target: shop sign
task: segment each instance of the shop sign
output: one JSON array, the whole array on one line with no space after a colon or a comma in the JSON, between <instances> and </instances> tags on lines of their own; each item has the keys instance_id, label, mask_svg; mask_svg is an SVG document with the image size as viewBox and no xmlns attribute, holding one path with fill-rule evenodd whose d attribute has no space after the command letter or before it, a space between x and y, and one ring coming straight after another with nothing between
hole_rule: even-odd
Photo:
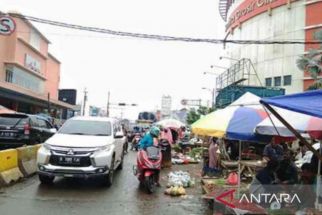
<instances>
[{"instance_id":1,"label":"shop sign","mask_svg":"<svg viewBox=\"0 0 322 215\"><path fill-rule=\"evenodd\" d=\"M227 31L237 26L239 22L244 21L259 14L264 12L269 8L274 8L282 5L287 3L287 0L254 0L250 1L246 1L246 3L240 5L232 14L229 19L227 24L226 25L226 31Z\"/></svg>"},{"instance_id":2,"label":"shop sign","mask_svg":"<svg viewBox=\"0 0 322 215\"><path fill-rule=\"evenodd\" d=\"M40 73L40 62L35 59L29 55L27 53L25 56L25 67L35 72Z\"/></svg>"},{"instance_id":3,"label":"shop sign","mask_svg":"<svg viewBox=\"0 0 322 215\"><path fill-rule=\"evenodd\" d=\"M15 30L16 28L16 24L14 20L9 16L0 16L0 35L3 35L8 36L12 34Z\"/></svg>"}]
</instances>

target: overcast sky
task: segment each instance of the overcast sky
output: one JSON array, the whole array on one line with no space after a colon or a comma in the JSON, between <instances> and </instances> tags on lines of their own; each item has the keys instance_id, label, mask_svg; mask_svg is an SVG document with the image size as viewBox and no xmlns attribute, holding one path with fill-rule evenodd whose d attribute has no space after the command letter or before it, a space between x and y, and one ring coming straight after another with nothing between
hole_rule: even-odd
<instances>
[{"instance_id":1,"label":"overcast sky","mask_svg":"<svg viewBox=\"0 0 322 215\"><path fill-rule=\"evenodd\" d=\"M135 118L138 111L160 108L162 95L171 95L173 99L173 108L180 108L180 102L182 98L211 100L211 93L201 87L214 88L215 76L202 74L206 71L221 72L210 68L211 64L225 65L217 59L223 52L223 46L203 43L166 42L131 38L126 38L54 27L35 23L41 32L51 41L50 50L61 62L61 79L60 88L76 88L78 92L78 101L81 102L84 87L88 88L89 104L105 108L107 101L107 93L110 89L112 103L124 102L140 104L137 108L123 110L126 117ZM224 34L224 21L219 17L217 0L95 0L88 1L64 0L47 1L38 0L0 0L1 10L5 12L14 10L26 15L47 19L81 25L131 32L166 35L182 37L209 38L222 39ZM121 110L113 110L112 115L119 116Z\"/></svg>"}]
</instances>

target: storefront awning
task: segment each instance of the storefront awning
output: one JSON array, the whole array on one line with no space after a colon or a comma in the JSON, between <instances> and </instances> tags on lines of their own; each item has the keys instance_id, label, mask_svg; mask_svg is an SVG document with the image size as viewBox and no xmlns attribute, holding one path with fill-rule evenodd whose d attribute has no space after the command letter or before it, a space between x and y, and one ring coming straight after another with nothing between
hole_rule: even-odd
<instances>
[{"instance_id":1,"label":"storefront awning","mask_svg":"<svg viewBox=\"0 0 322 215\"><path fill-rule=\"evenodd\" d=\"M43 107L47 107L48 103L47 97L43 95L35 93L30 90L24 89L18 86L8 83L4 82L0 82L0 96L3 97L14 100L24 102L30 104L37 105ZM74 106L64 102L58 100L50 99L50 105L53 106L60 108L69 109L74 109Z\"/></svg>"}]
</instances>

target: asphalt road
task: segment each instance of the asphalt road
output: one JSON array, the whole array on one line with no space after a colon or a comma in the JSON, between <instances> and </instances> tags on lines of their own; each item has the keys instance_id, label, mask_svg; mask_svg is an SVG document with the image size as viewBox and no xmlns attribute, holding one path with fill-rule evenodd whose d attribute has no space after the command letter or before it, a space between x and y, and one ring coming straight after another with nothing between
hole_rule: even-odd
<instances>
[{"instance_id":1,"label":"asphalt road","mask_svg":"<svg viewBox=\"0 0 322 215\"><path fill-rule=\"evenodd\" d=\"M211 213L206 203L201 199L201 190L197 179L196 187L187 189L187 196L183 197L171 197L163 194L167 180L166 175L169 170L163 170L161 182L162 186L156 193L149 195L139 188L138 181L132 172L132 167L136 159L136 152L130 152L126 156L123 170L116 173L114 183L110 188L102 187L97 180L56 179L54 184L50 186L40 185L37 175L6 188L0 188L0 214L7 215L15 214L28 215L56 215L75 214L79 215L120 214L148 214L165 214L169 215L194 214L207 215ZM189 169L192 176L198 178L200 166L194 165L181 166L173 166L172 170L184 169Z\"/></svg>"}]
</instances>

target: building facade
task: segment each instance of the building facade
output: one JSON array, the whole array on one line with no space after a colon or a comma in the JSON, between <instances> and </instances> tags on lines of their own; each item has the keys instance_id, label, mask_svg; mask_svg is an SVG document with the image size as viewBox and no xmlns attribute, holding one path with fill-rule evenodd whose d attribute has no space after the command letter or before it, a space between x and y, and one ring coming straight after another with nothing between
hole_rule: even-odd
<instances>
[{"instance_id":1,"label":"building facade","mask_svg":"<svg viewBox=\"0 0 322 215\"><path fill-rule=\"evenodd\" d=\"M48 52L49 41L32 23L25 19L18 18L14 18L15 14L8 14L14 21L16 26L15 30L9 35L4 35L0 34L0 104L16 111L28 113L42 113L46 112L55 117L60 118L63 109L72 109L74 106L58 100L58 91L60 79L60 61L56 59L53 55ZM4 14L0 16L9 16Z\"/></svg>"},{"instance_id":2,"label":"building facade","mask_svg":"<svg viewBox=\"0 0 322 215\"><path fill-rule=\"evenodd\" d=\"M219 6L220 14L226 22L226 40L268 40L281 41L285 40L290 41L308 41L313 40L313 33L322 29L322 0L220 0ZM260 81L262 86L272 87L285 88L287 94L299 92L306 90L313 81L311 77L297 68L296 61L299 57L307 52L310 48L319 48L319 45L290 44L286 45L276 44L267 45L253 44L248 45L226 44L225 53L230 59L232 66L235 62L235 59L249 59L252 63Z\"/></svg>"},{"instance_id":3,"label":"building facade","mask_svg":"<svg viewBox=\"0 0 322 215\"><path fill-rule=\"evenodd\" d=\"M171 115L172 100L171 96L167 95L167 97L165 94L163 97L162 95L161 104L161 117L164 118L170 117Z\"/></svg>"}]
</instances>

